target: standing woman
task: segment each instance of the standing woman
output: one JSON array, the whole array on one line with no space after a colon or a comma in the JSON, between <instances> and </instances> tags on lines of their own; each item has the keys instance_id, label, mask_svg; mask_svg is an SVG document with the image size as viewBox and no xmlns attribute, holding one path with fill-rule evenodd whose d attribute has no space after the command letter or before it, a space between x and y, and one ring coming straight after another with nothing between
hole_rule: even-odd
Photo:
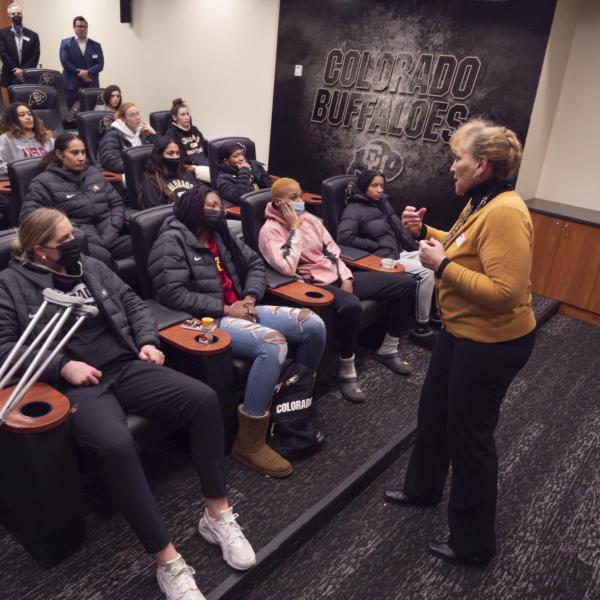
<instances>
[{"instance_id":1,"label":"standing woman","mask_svg":"<svg viewBox=\"0 0 600 600\"><path fill-rule=\"evenodd\" d=\"M200 180L209 183L211 182L207 153L207 144L204 137L197 127L193 125L188 106L185 103L181 98L173 100L170 112L171 122L165 133L169 137L175 141L179 147L186 170L192 173Z\"/></svg>"},{"instance_id":2,"label":"standing woman","mask_svg":"<svg viewBox=\"0 0 600 600\"><path fill-rule=\"evenodd\" d=\"M94 107L94 111L108 111L116 113L121 105L122 101L122 94L118 85L109 85L104 91L102 95L103 102L102 104L98 104Z\"/></svg>"},{"instance_id":3,"label":"standing woman","mask_svg":"<svg viewBox=\"0 0 600 600\"><path fill-rule=\"evenodd\" d=\"M6 176L8 163L20 159L43 156L52 150L54 143L52 132L45 128L44 124L37 116L33 114L29 106L20 102L15 102L10 104L5 108L0 125L0 176Z\"/></svg>"},{"instance_id":4,"label":"standing woman","mask_svg":"<svg viewBox=\"0 0 600 600\"><path fill-rule=\"evenodd\" d=\"M449 233L421 224L426 208L407 207L402 215L403 224L420 242L420 257L423 264L435 271L439 308L444 326L435 346L422 391L419 409L417 435L402 490L386 490L386 500L406 506L418 505L435 506L441 498L450 462L452 475L448 514L450 536L447 540L429 542L429 552L452 564L486 565L496 553L495 520L497 485L497 455L494 437L501 403L511 382L527 362L533 348L536 322L531 305L532 222L527 207L509 182L517 175L523 149L514 132L480 119L473 119L457 129L450 141L455 158L450 170L454 175L456 195L464 195L467 205Z\"/></svg>"}]
</instances>

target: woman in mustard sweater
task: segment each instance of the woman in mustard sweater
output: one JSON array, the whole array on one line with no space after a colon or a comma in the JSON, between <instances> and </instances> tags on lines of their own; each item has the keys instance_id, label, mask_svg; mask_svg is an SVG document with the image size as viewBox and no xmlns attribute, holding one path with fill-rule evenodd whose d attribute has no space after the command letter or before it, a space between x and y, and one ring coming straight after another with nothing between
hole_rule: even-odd
<instances>
[{"instance_id":1,"label":"woman in mustard sweater","mask_svg":"<svg viewBox=\"0 0 600 600\"><path fill-rule=\"evenodd\" d=\"M511 382L527 362L534 345L535 320L531 306L532 224L527 207L509 182L515 178L521 160L522 146L513 131L476 118L464 124L452 136L450 143L455 158L450 170L454 177L456 194L465 196L466 207L449 233L422 224L426 208L407 207L402 215L403 224L420 242L420 259L423 265L435 271L438 302L443 327L434 349L420 399L417 436L402 490L385 490L385 500L406 506L435 506L441 498L450 463L453 467L448 511L450 539L429 542L429 552L450 563L485 566L495 554L495 517L497 486L497 456L494 437L501 403Z\"/></svg>"}]
</instances>

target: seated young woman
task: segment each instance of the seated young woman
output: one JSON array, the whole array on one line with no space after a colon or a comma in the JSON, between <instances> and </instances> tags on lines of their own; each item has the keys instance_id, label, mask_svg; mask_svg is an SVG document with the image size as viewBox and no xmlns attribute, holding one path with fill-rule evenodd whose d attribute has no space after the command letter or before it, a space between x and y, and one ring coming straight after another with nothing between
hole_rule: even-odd
<instances>
[{"instance_id":1,"label":"seated young woman","mask_svg":"<svg viewBox=\"0 0 600 600\"><path fill-rule=\"evenodd\" d=\"M207 154L207 146L205 138L199 130L192 122L190 112L188 107L182 99L178 98L173 100L170 112L171 122L165 133L165 135L171 138L178 144L185 166L186 171L193 173L199 180L207 183L211 182L209 166Z\"/></svg>"},{"instance_id":2,"label":"seated young woman","mask_svg":"<svg viewBox=\"0 0 600 600\"><path fill-rule=\"evenodd\" d=\"M54 144L52 132L46 129L43 123L31 110L26 104L19 102L13 102L4 109L0 123L0 176L6 176L8 163L21 159L43 156L52 151Z\"/></svg>"},{"instance_id":3,"label":"seated young woman","mask_svg":"<svg viewBox=\"0 0 600 600\"><path fill-rule=\"evenodd\" d=\"M84 144L76 135L67 132L59 135L56 139L54 151L42 159L46 169L31 182L21 209L20 220L24 219L28 214L42 207L59 209L65 213L74 225L85 232L90 255L110 266L114 266L113 259L127 258L133 255L132 243L129 235L122 233L125 214L122 198L96 167L88 164Z\"/></svg>"},{"instance_id":4,"label":"seated young woman","mask_svg":"<svg viewBox=\"0 0 600 600\"><path fill-rule=\"evenodd\" d=\"M222 200L237 204L239 204L241 196L252 191L271 187L271 180L267 172L259 161L246 159L246 149L243 144L236 142L229 142L221 147L219 151L219 171L217 179L217 189Z\"/></svg>"},{"instance_id":5,"label":"seated young woman","mask_svg":"<svg viewBox=\"0 0 600 600\"><path fill-rule=\"evenodd\" d=\"M366 170L357 177L356 184L350 184L347 194L348 200L338 226L337 243L358 248L383 257L392 258L400 262L404 266L405 272L417 277L416 304L416 327L408 334L415 340L430 346L436 337L429 326L429 321L435 284L433 271L423 266L419 259L418 245L406 229L392 207L385 192L385 178L382 173L372 170Z\"/></svg>"},{"instance_id":6,"label":"seated young woman","mask_svg":"<svg viewBox=\"0 0 600 600\"><path fill-rule=\"evenodd\" d=\"M140 209L172 203L177 197L199 184L194 174L189 172L181 159L180 148L176 142L167 136L159 136L154 144L151 155L147 160L139 192L138 205Z\"/></svg>"},{"instance_id":7,"label":"seated young woman","mask_svg":"<svg viewBox=\"0 0 600 600\"><path fill-rule=\"evenodd\" d=\"M102 94L103 104L98 104L94 107L94 111L108 111L116 113L122 104L122 94L118 85L108 85Z\"/></svg>"},{"instance_id":8,"label":"seated young woman","mask_svg":"<svg viewBox=\"0 0 600 600\"><path fill-rule=\"evenodd\" d=\"M98 148L98 158L102 168L117 173L124 173L123 151L128 148L154 143L156 136L154 129L142 121L138 107L133 102L123 102L115 114L115 119L107 131L100 140Z\"/></svg>"},{"instance_id":9,"label":"seated young woman","mask_svg":"<svg viewBox=\"0 0 600 600\"><path fill-rule=\"evenodd\" d=\"M258 472L275 477L283 477L292 473L293 466L265 443L272 395L287 354L288 342L296 346L295 359L312 371L316 371L324 349L326 333L323 321L309 309L260 305L266 286L265 271L262 259L245 244L231 236L225 222L221 200L215 192L205 187L196 187L175 200L174 216L166 219L149 256L148 267L158 299L162 304L201 317L209 316L219 320L219 327L231 335L233 356L253 361L246 385L243 402L238 411L239 429L232 453L235 458Z\"/></svg>"},{"instance_id":10,"label":"seated young woman","mask_svg":"<svg viewBox=\"0 0 600 600\"><path fill-rule=\"evenodd\" d=\"M59 210L42 208L29 213L21 222L16 241L17 255L0 275L0 361L5 359L43 301L43 289L48 288L82 298L99 309L97 316L89 317L72 336L42 374L42 379L65 394L74 408L69 417L76 443L96 454L101 466L99 471L109 492L146 551L156 559L158 584L168 600L200 600L204 597L197 588L192 569L178 553L156 504L144 473L136 444L126 423L125 413L133 413L187 429L192 459L207 505L195 527L206 540L221 547L225 561L235 569L246 570L255 564L254 552L241 530L227 499L224 466L224 435L219 403L214 391L201 382L164 366L164 354L158 349L159 337L153 317L141 299L104 264L90 257L81 255L69 219ZM37 335L58 309L50 304L32 332Z\"/></svg>"},{"instance_id":11,"label":"seated young woman","mask_svg":"<svg viewBox=\"0 0 600 600\"><path fill-rule=\"evenodd\" d=\"M298 275L308 282L325 288L333 293L335 310L334 330L340 353L338 383L344 398L352 402L365 402L366 396L359 386L355 365L355 349L361 312L361 300L371 299L387 301L387 332L381 346L374 354L375 358L396 373L404 375L410 374L410 367L400 356L398 349L399 339L412 324L416 283L411 276L400 273L388 273L364 271L351 272L339 257L340 250L323 224L317 217L305 212L300 185L294 179L282 178L274 182L272 189L272 200L267 206L265 212L266 221L259 234L259 244L261 253L273 268L286 275Z\"/></svg>"}]
</instances>

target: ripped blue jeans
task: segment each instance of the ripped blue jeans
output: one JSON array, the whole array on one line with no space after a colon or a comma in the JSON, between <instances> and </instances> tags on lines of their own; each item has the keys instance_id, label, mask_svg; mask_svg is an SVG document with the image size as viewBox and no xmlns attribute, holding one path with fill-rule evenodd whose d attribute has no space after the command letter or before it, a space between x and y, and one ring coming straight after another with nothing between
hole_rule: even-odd
<instances>
[{"instance_id":1,"label":"ripped blue jeans","mask_svg":"<svg viewBox=\"0 0 600 600\"><path fill-rule=\"evenodd\" d=\"M287 356L288 343L296 345L296 360L311 370L317 370L324 348L326 339L325 325L320 317L308 309L277 306L255 306L259 322L253 323L246 320L233 317L222 317L219 327L231 335L233 356L253 362L251 367L245 388L243 410L248 416L262 416L268 409L271 402L274 388L278 381L282 366Z\"/></svg>"}]
</instances>

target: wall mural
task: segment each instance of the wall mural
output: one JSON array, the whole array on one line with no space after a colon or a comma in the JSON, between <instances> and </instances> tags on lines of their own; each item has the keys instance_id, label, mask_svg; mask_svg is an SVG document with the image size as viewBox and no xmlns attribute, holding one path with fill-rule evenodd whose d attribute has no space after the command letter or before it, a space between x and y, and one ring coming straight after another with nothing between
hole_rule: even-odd
<instances>
[{"instance_id":1,"label":"wall mural","mask_svg":"<svg viewBox=\"0 0 600 600\"><path fill-rule=\"evenodd\" d=\"M483 116L513 128L524 142L527 131L555 6L555 0L301 0L281 0L269 170L275 174L296 177L306 190L318 192L323 178L342 173L356 173L368 167L383 171L389 183L388 191L397 211L406 204L427 205L431 224L448 227L464 202L454 196L452 179L448 172L452 160L448 141L454 130L469 117ZM294 75L300 65L302 76Z\"/></svg>"}]
</instances>

